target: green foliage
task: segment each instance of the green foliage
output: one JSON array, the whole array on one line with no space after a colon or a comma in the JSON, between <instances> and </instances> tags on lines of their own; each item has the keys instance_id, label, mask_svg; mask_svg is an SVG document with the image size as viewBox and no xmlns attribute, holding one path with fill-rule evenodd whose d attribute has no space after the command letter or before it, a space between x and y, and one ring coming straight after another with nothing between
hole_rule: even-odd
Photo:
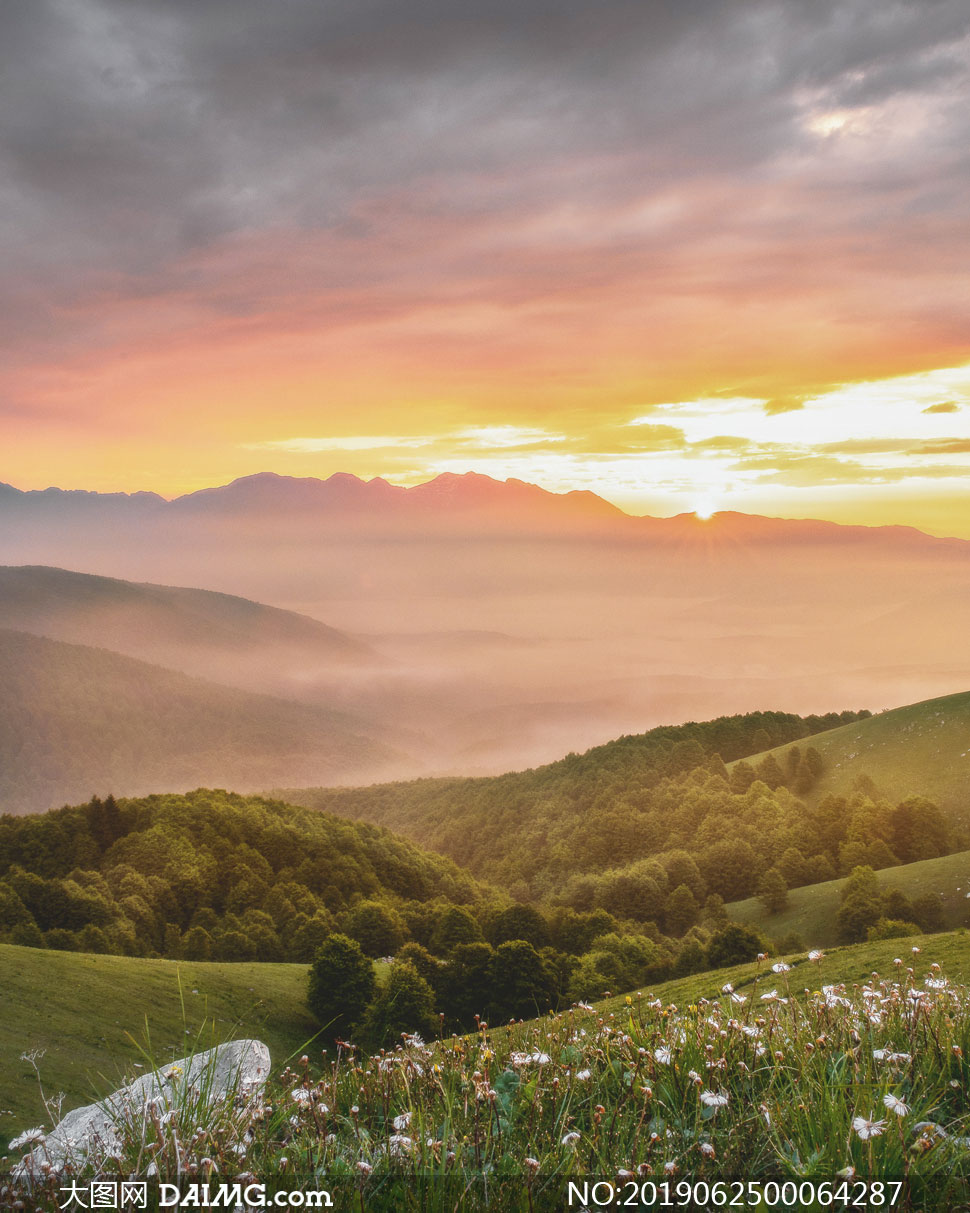
<instances>
[{"instance_id":1,"label":"green foliage","mask_svg":"<svg viewBox=\"0 0 970 1213\"><path fill-rule=\"evenodd\" d=\"M491 959L488 972L490 1013L496 1021L506 1021L513 1018L533 1017L550 1009L555 1000L556 975L531 944L522 940L509 940L499 945Z\"/></svg>"},{"instance_id":2,"label":"green foliage","mask_svg":"<svg viewBox=\"0 0 970 1213\"><path fill-rule=\"evenodd\" d=\"M310 960L335 926L336 916L371 955L394 954L408 935L403 912L428 905L432 923L453 910L465 930L478 933L477 921L466 908L487 906L495 897L443 857L430 855L385 831L255 797L201 790L186 796L154 796L139 800L101 800L32 817L0 817L0 939L21 925L23 940L57 930L58 946L134 954L242 961Z\"/></svg>"},{"instance_id":3,"label":"green foliage","mask_svg":"<svg viewBox=\"0 0 970 1213\"><path fill-rule=\"evenodd\" d=\"M480 941L482 937L480 925L473 915L465 908L460 906L449 906L440 916L434 929L432 940L434 949L439 955L446 956L458 945Z\"/></svg>"},{"instance_id":4,"label":"green foliage","mask_svg":"<svg viewBox=\"0 0 970 1213\"><path fill-rule=\"evenodd\" d=\"M684 883L673 890L666 903L664 914L664 922L669 933L677 937L683 936L698 920L700 910L692 891Z\"/></svg>"},{"instance_id":5,"label":"green foliage","mask_svg":"<svg viewBox=\"0 0 970 1213\"><path fill-rule=\"evenodd\" d=\"M755 959L761 953L767 951L766 942L758 932L749 927L734 923L731 923L716 932L712 937L707 949L707 962L709 968L720 968L742 963Z\"/></svg>"},{"instance_id":6,"label":"green foliage","mask_svg":"<svg viewBox=\"0 0 970 1213\"><path fill-rule=\"evenodd\" d=\"M392 1047L401 1043L402 1034L416 1034L425 1039L431 1038L437 1028L437 1018L434 1012L434 996L431 986L408 961L396 961L391 967L386 981L368 1008L361 1026L360 1035L370 1048Z\"/></svg>"},{"instance_id":7,"label":"green foliage","mask_svg":"<svg viewBox=\"0 0 970 1213\"><path fill-rule=\"evenodd\" d=\"M358 943L344 935L334 934L320 948L309 971L307 1006L329 1037L347 1038L366 1011L374 995L376 982L372 964L364 955Z\"/></svg>"},{"instance_id":8,"label":"green foliage","mask_svg":"<svg viewBox=\"0 0 970 1213\"><path fill-rule=\"evenodd\" d=\"M870 942L899 938L904 938L922 933L917 924L898 919L893 919L882 916L871 926L867 928L866 939Z\"/></svg>"},{"instance_id":9,"label":"green foliage","mask_svg":"<svg viewBox=\"0 0 970 1213\"><path fill-rule=\"evenodd\" d=\"M359 903L343 916L343 929L348 936L359 943L365 955L375 958L394 955L405 939L406 929L398 914L382 903L368 900Z\"/></svg>"},{"instance_id":10,"label":"green foliage","mask_svg":"<svg viewBox=\"0 0 970 1213\"><path fill-rule=\"evenodd\" d=\"M705 818L712 824L708 845L727 837L754 845L762 864L774 847L774 831L796 826L802 819L789 801L778 801L789 820L776 822L766 835L759 821L749 833L740 801L756 778L738 781L733 793L726 787L724 762L751 756L765 736L776 747L869 715L849 712L802 718L787 713L763 712L657 729L627 737L534 770L477 779L430 779L349 789L316 788L287 791L287 799L351 818L377 821L455 859L478 876L510 889L527 886L535 903L553 898L582 911L599 906L626 917L629 905L641 920L656 919L661 911L647 904L654 892L642 879L607 890L596 885L603 872L633 865L666 852L687 852L701 871L695 874L675 873L657 882L662 895L685 882L699 901L710 891L702 887L710 869L702 863L703 846L694 841ZM595 878L584 888L570 879L586 874ZM770 808L772 790L761 783ZM788 791L780 784L776 796Z\"/></svg>"},{"instance_id":11,"label":"green foliage","mask_svg":"<svg viewBox=\"0 0 970 1213\"><path fill-rule=\"evenodd\" d=\"M490 937L494 947L511 940L525 940L536 949L546 946L550 943L548 927L544 917L536 908L526 905L513 905L500 912L492 923Z\"/></svg>"},{"instance_id":12,"label":"green foliage","mask_svg":"<svg viewBox=\"0 0 970 1213\"><path fill-rule=\"evenodd\" d=\"M779 868L771 868L764 875L759 883L758 890L758 898L770 913L778 913L786 909L788 897L788 885Z\"/></svg>"}]
</instances>

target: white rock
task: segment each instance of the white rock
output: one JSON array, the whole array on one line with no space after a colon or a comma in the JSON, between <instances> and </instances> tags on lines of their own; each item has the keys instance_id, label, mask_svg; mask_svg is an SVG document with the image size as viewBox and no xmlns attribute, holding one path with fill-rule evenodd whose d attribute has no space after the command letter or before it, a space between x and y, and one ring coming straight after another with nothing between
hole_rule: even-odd
<instances>
[{"instance_id":1,"label":"white rock","mask_svg":"<svg viewBox=\"0 0 970 1213\"><path fill-rule=\"evenodd\" d=\"M70 1111L46 1137L13 1171L14 1178L27 1179L41 1174L40 1168L47 1163L59 1173L68 1161L81 1166L88 1160L96 1162L111 1155L119 1146L119 1126L135 1127L141 1137L141 1125L157 1117L162 1119L188 1102L193 1106L210 1107L227 1099L255 1094L263 1088L269 1075L271 1062L268 1047L259 1040L249 1039L229 1043L177 1061L144 1075L98 1102Z\"/></svg>"}]
</instances>

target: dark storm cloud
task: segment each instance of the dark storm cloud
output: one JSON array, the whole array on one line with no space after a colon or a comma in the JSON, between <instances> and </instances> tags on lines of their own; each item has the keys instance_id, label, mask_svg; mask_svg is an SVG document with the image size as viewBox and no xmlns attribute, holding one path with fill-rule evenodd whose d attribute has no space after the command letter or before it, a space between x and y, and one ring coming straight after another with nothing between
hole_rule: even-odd
<instances>
[{"instance_id":1,"label":"dark storm cloud","mask_svg":"<svg viewBox=\"0 0 970 1213\"><path fill-rule=\"evenodd\" d=\"M603 0L475 0L282 0L6 0L0 9L0 252L8 268L0 285L1 337L64 347L99 339L83 308L103 301L191 295L216 314L237 315L251 306L250 283L234 286L208 251L270 232L326 235L325 253L294 258L272 290L316 298L401 278L400 296L442 288L423 279L416 252L437 226L462 248L451 267L489 291L497 230L541 218L562 202L612 217L664 190L713 176L741 182L773 174L785 156L811 155L816 142L802 122L805 98L818 94L831 106L870 106L893 96L954 90L961 63L956 45L970 27L966 0ZM952 238L945 219L965 204L967 117L954 105L947 127L931 132L920 160L905 167L906 186L893 206L922 215L919 252ZM876 164L839 175L823 165L817 186L821 207L899 189L899 166ZM624 263L628 238L590 231L584 236L602 266ZM573 236L548 241L538 279L576 249ZM939 233L926 232L926 213L942 213ZM882 211L882 220L904 239L898 215Z\"/></svg>"}]
</instances>

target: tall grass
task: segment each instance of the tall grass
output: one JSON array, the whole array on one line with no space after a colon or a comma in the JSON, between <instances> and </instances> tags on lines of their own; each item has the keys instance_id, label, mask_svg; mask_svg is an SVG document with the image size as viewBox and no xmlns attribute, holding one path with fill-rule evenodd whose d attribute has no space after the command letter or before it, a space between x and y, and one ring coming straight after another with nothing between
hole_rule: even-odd
<instances>
[{"instance_id":1,"label":"tall grass","mask_svg":"<svg viewBox=\"0 0 970 1213\"><path fill-rule=\"evenodd\" d=\"M284 1069L262 1095L243 1095L208 1110L203 1100L184 1098L165 1124L132 1120L119 1126L119 1151L101 1165L102 1173L202 1179L239 1177L351 1191L370 1208L394 1182L408 1180L407 1193L422 1189L421 1207L454 1207L455 1186L466 1193L461 1208L493 1206L499 1192L513 1193L523 1207L562 1207L566 1182L577 1177L906 1179L920 1191L920 1208L950 1209L966 1197L970 1163L967 1088L970 1047L970 991L949 981L936 965L917 978L917 954L907 952L886 973L853 987L788 988L794 977L818 973L813 965L763 967L745 994L725 987L718 997L679 1007L635 994L613 1011L582 1005L527 1025L487 1026L470 1035L428 1043L409 1036L396 1048L368 1056L347 1043Z\"/></svg>"}]
</instances>

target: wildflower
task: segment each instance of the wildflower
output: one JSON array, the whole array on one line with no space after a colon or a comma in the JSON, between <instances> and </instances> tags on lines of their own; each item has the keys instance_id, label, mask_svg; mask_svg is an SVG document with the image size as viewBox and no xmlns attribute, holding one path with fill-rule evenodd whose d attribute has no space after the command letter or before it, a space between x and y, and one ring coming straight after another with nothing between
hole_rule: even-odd
<instances>
[{"instance_id":1,"label":"wildflower","mask_svg":"<svg viewBox=\"0 0 970 1213\"><path fill-rule=\"evenodd\" d=\"M590 1069L583 1069L577 1073L575 1077L579 1081L587 1081L591 1079L592 1075Z\"/></svg>"},{"instance_id":2,"label":"wildflower","mask_svg":"<svg viewBox=\"0 0 970 1213\"><path fill-rule=\"evenodd\" d=\"M700 1142L699 1147L700 1151L705 1158L711 1159L715 1157L715 1147L709 1142Z\"/></svg>"},{"instance_id":3,"label":"wildflower","mask_svg":"<svg viewBox=\"0 0 970 1213\"><path fill-rule=\"evenodd\" d=\"M856 1175L856 1171L855 1167L851 1165L848 1165L837 1173L838 1178L849 1180L853 1179Z\"/></svg>"},{"instance_id":4,"label":"wildflower","mask_svg":"<svg viewBox=\"0 0 970 1213\"><path fill-rule=\"evenodd\" d=\"M671 1049L664 1047L660 1047L654 1051L654 1058L659 1064L666 1065L671 1064L673 1055Z\"/></svg>"},{"instance_id":5,"label":"wildflower","mask_svg":"<svg viewBox=\"0 0 970 1213\"><path fill-rule=\"evenodd\" d=\"M872 1120L857 1116L852 1120L852 1128L857 1133L861 1140L865 1141L882 1134L886 1127L887 1122L884 1120Z\"/></svg>"},{"instance_id":6,"label":"wildflower","mask_svg":"<svg viewBox=\"0 0 970 1213\"><path fill-rule=\"evenodd\" d=\"M903 1100L891 1093L887 1093L883 1098L883 1103L886 1108L900 1117L906 1116L910 1110Z\"/></svg>"},{"instance_id":7,"label":"wildflower","mask_svg":"<svg viewBox=\"0 0 970 1213\"><path fill-rule=\"evenodd\" d=\"M395 1117L393 1121L394 1130L399 1133L408 1128L410 1124L411 1118L410 1112L405 1112Z\"/></svg>"},{"instance_id":8,"label":"wildflower","mask_svg":"<svg viewBox=\"0 0 970 1213\"><path fill-rule=\"evenodd\" d=\"M356 1169L364 1176L369 1175L373 1170L373 1166L369 1163L363 1160L361 1160L356 1163Z\"/></svg>"},{"instance_id":9,"label":"wildflower","mask_svg":"<svg viewBox=\"0 0 970 1213\"><path fill-rule=\"evenodd\" d=\"M820 949L814 949L809 952L807 957L810 962L818 963L825 957L825 953Z\"/></svg>"},{"instance_id":10,"label":"wildflower","mask_svg":"<svg viewBox=\"0 0 970 1213\"><path fill-rule=\"evenodd\" d=\"M729 1098L727 1094L722 1092L714 1092L706 1090L701 1092L700 1097L701 1102L706 1106L716 1109L726 1106L729 1102Z\"/></svg>"},{"instance_id":11,"label":"wildflower","mask_svg":"<svg viewBox=\"0 0 970 1213\"><path fill-rule=\"evenodd\" d=\"M403 1036L404 1043L411 1047L421 1047L425 1044L422 1038L418 1033L409 1034L405 1033Z\"/></svg>"},{"instance_id":12,"label":"wildflower","mask_svg":"<svg viewBox=\"0 0 970 1213\"><path fill-rule=\"evenodd\" d=\"M400 1134L394 1134L389 1137L390 1152L393 1157L403 1157L413 1150L413 1141L410 1137Z\"/></svg>"},{"instance_id":13,"label":"wildflower","mask_svg":"<svg viewBox=\"0 0 970 1213\"><path fill-rule=\"evenodd\" d=\"M42 1128L38 1127L37 1128L29 1129L20 1134L17 1138L9 1142L9 1150L19 1149L25 1146L31 1146L37 1144L43 1144L46 1140L46 1136Z\"/></svg>"},{"instance_id":14,"label":"wildflower","mask_svg":"<svg viewBox=\"0 0 970 1213\"><path fill-rule=\"evenodd\" d=\"M295 1087L290 1094L293 1102L301 1104L309 1104L311 1101L311 1095L310 1091L303 1087Z\"/></svg>"},{"instance_id":15,"label":"wildflower","mask_svg":"<svg viewBox=\"0 0 970 1213\"><path fill-rule=\"evenodd\" d=\"M570 1131L563 1136L560 1143L564 1146L573 1147L580 1138L580 1133L575 1131Z\"/></svg>"},{"instance_id":16,"label":"wildflower","mask_svg":"<svg viewBox=\"0 0 970 1213\"><path fill-rule=\"evenodd\" d=\"M779 974L790 971L791 966L784 962L777 962L771 966L773 972Z\"/></svg>"},{"instance_id":17,"label":"wildflower","mask_svg":"<svg viewBox=\"0 0 970 1213\"><path fill-rule=\"evenodd\" d=\"M679 1169L677 1163L672 1160L668 1160L664 1165L663 1169L665 1174L672 1175L676 1173Z\"/></svg>"},{"instance_id":18,"label":"wildflower","mask_svg":"<svg viewBox=\"0 0 970 1213\"><path fill-rule=\"evenodd\" d=\"M724 994L730 994L734 993L734 988L732 983L728 982L721 987L721 992Z\"/></svg>"},{"instance_id":19,"label":"wildflower","mask_svg":"<svg viewBox=\"0 0 970 1213\"><path fill-rule=\"evenodd\" d=\"M534 1172L538 1170L540 1166L540 1164L538 1160L532 1157L527 1157L524 1161L524 1166L530 1171Z\"/></svg>"}]
</instances>

